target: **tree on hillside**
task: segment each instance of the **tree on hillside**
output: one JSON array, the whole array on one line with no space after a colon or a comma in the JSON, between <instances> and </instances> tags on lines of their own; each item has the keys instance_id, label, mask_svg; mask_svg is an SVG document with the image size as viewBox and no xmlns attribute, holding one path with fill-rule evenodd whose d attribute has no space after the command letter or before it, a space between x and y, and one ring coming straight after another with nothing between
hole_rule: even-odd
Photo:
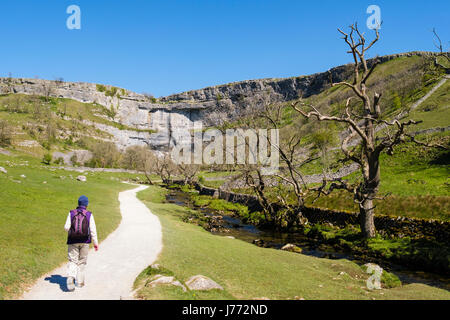
<instances>
[{"instance_id":1,"label":"tree on hillside","mask_svg":"<svg viewBox=\"0 0 450 320\"><path fill-rule=\"evenodd\" d=\"M379 40L379 31L375 28L375 38L369 43L355 22L350 28L350 32L346 33L338 29L349 48L353 58L353 79L349 81L343 81L334 83L330 73L330 82L332 87L343 86L350 88L353 94L346 101L345 111L339 116L324 115L313 105L307 104L300 100L292 104L293 109L306 118L315 118L319 121L331 121L345 124L348 128L348 134L342 139L341 147L344 157L343 161L354 161L360 166L362 180L352 184L342 179L324 179L322 185L316 189L319 197L322 193L326 195L334 190L341 189L353 193L355 202L359 205L361 231L365 238L375 237L374 212L374 200L383 198L378 196L380 181L380 156L382 152L392 155L395 146L409 140L417 142L413 135L407 133L406 128L419 122L412 120L402 122L398 120L388 121L383 118L380 106L381 93L369 89L367 83L379 63L379 59L375 59L369 64L365 57L366 52ZM387 127L383 132L384 136L376 137L376 129L379 124ZM358 143L354 147L349 147L349 142L357 139ZM356 99L357 103L351 103L352 99ZM304 111L308 108L313 111Z\"/></svg>"}]
</instances>

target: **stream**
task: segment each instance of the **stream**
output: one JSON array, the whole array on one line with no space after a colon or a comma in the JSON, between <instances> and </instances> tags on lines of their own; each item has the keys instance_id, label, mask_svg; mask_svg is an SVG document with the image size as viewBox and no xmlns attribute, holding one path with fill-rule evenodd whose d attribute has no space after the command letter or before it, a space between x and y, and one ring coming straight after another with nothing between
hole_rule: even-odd
<instances>
[{"instance_id":1,"label":"stream","mask_svg":"<svg viewBox=\"0 0 450 320\"><path fill-rule=\"evenodd\" d=\"M302 249L302 254L308 255L320 258L335 259L346 259L351 260L360 265L370 262L374 262L378 264L385 270L394 274L399 277L403 284L420 283L445 289L450 291L450 279L445 276L432 273L413 270L409 270L403 266L396 265L381 261L362 261L346 252L338 252L333 248L326 245L315 243L309 238L303 234L299 233L278 232L260 229L256 226L243 223L239 218L227 215L219 214L212 209L195 207L190 200L189 195L179 190L171 189L166 196L166 202L190 208L199 212L206 216L221 216L221 227L211 231L212 234L224 236L230 236L240 240L255 244L261 247L280 249L288 243L294 244Z\"/></svg>"}]
</instances>

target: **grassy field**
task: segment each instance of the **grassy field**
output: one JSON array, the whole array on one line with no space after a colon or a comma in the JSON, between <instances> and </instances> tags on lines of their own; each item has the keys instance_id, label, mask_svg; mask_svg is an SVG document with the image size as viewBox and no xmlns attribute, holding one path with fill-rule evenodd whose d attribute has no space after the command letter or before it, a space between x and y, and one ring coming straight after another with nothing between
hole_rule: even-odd
<instances>
[{"instance_id":1,"label":"grassy field","mask_svg":"<svg viewBox=\"0 0 450 320\"><path fill-rule=\"evenodd\" d=\"M137 195L160 219L163 229L163 251L157 262L161 267L161 273L175 276L178 280L183 281L194 275L201 274L209 277L224 287L224 291L214 290L209 292L191 291L183 292L181 288L164 286L153 288L143 286L155 272L150 268L144 270L135 282L139 297L143 299L250 299L266 297L272 299L294 299L298 298L311 299L450 299L450 292L421 284L406 285L372 292L365 288L365 280L368 276L358 265L347 260L335 260L321 259L304 255L272 249L261 248L239 240L213 235L197 226L182 222L181 218L187 213L186 208L172 204L163 203L165 190L155 186L149 188Z\"/></svg>"},{"instance_id":2,"label":"grassy field","mask_svg":"<svg viewBox=\"0 0 450 320\"><path fill-rule=\"evenodd\" d=\"M133 187L119 182L131 176L126 174L95 173L83 174L88 177L86 183L79 182L75 178L81 173L50 169L44 166L34 158L22 155L12 156L0 155L0 165L6 169L8 174L0 173L0 241L0 299L8 299L17 298L26 286L30 284L41 275L53 269L66 260L67 252L66 240L67 234L63 228L68 211L76 207L78 197L83 194L89 197L90 201L89 208L95 216L100 241L116 228L120 221L118 193ZM26 178L20 176L25 174Z\"/></svg>"}]
</instances>

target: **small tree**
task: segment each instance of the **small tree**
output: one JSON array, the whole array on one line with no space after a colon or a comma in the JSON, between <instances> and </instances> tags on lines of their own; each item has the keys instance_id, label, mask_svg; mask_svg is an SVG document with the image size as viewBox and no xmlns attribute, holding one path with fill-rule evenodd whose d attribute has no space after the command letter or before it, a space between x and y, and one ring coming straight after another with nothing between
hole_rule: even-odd
<instances>
[{"instance_id":1,"label":"small tree","mask_svg":"<svg viewBox=\"0 0 450 320\"><path fill-rule=\"evenodd\" d=\"M92 152L93 156L90 161L90 165L94 167L108 168L115 167L119 164L120 157L120 153L117 148L115 144L111 142L99 142L94 145Z\"/></svg>"},{"instance_id":2,"label":"small tree","mask_svg":"<svg viewBox=\"0 0 450 320\"><path fill-rule=\"evenodd\" d=\"M5 120L0 120L0 146L5 147L11 145L12 139L11 129L7 121Z\"/></svg>"},{"instance_id":3,"label":"small tree","mask_svg":"<svg viewBox=\"0 0 450 320\"><path fill-rule=\"evenodd\" d=\"M54 95L54 86L53 82L44 80L42 87L42 91L46 101L47 103L50 99L50 97L53 93Z\"/></svg>"},{"instance_id":4,"label":"small tree","mask_svg":"<svg viewBox=\"0 0 450 320\"><path fill-rule=\"evenodd\" d=\"M153 185L151 178L151 174L154 170L155 165L156 157L152 151L148 147L142 146L132 146L127 148L123 156L122 160L122 164L125 168L135 170L141 172L145 175L147 180L149 184Z\"/></svg>"},{"instance_id":5,"label":"small tree","mask_svg":"<svg viewBox=\"0 0 450 320\"><path fill-rule=\"evenodd\" d=\"M179 174L183 177L183 180L184 184L191 184L193 183L198 172L199 172L200 166L195 164L179 164L177 169L178 169Z\"/></svg>"}]
</instances>

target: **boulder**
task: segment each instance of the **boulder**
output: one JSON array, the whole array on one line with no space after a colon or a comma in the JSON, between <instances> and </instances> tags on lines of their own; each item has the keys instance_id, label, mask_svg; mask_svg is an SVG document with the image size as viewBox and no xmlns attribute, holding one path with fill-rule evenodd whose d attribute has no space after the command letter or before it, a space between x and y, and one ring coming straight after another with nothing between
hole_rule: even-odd
<instances>
[{"instance_id":1,"label":"boulder","mask_svg":"<svg viewBox=\"0 0 450 320\"><path fill-rule=\"evenodd\" d=\"M223 287L221 286L211 279L205 276L201 275L195 275L188 279L185 284L191 290L210 290L214 289L223 290Z\"/></svg>"},{"instance_id":2,"label":"boulder","mask_svg":"<svg viewBox=\"0 0 450 320\"><path fill-rule=\"evenodd\" d=\"M77 180L82 182L86 182L87 180L86 176L83 176L81 175L77 177Z\"/></svg>"},{"instance_id":3,"label":"boulder","mask_svg":"<svg viewBox=\"0 0 450 320\"><path fill-rule=\"evenodd\" d=\"M258 239L256 239L252 241L252 243L258 246L263 247L264 245L264 240Z\"/></svg>"},{"instance_id":4,"label":"boulder","mask_svg":"<svg viewBox=\"0 0 450 320\"><path fill-rule=\"evenodd\" d=\"M150 281L146 286L154 287L160 285L171 285L180 287L184 290L182 291L186 291L186 287L177 280L172 276L170 276L156 275L151 282Z\"/></svg>"},{"instance_id":5,"label":"boulder","mask_svg":"<svg viewBox=\"0 0 450 320\"><path fill-rule=\"evenodd\" d=\"M302 249L299 247L293 244L289 244L289 243L285 245L281 248L281 250L293 252L300 253L302 253Z\"/></svg>"}]
</instances>

